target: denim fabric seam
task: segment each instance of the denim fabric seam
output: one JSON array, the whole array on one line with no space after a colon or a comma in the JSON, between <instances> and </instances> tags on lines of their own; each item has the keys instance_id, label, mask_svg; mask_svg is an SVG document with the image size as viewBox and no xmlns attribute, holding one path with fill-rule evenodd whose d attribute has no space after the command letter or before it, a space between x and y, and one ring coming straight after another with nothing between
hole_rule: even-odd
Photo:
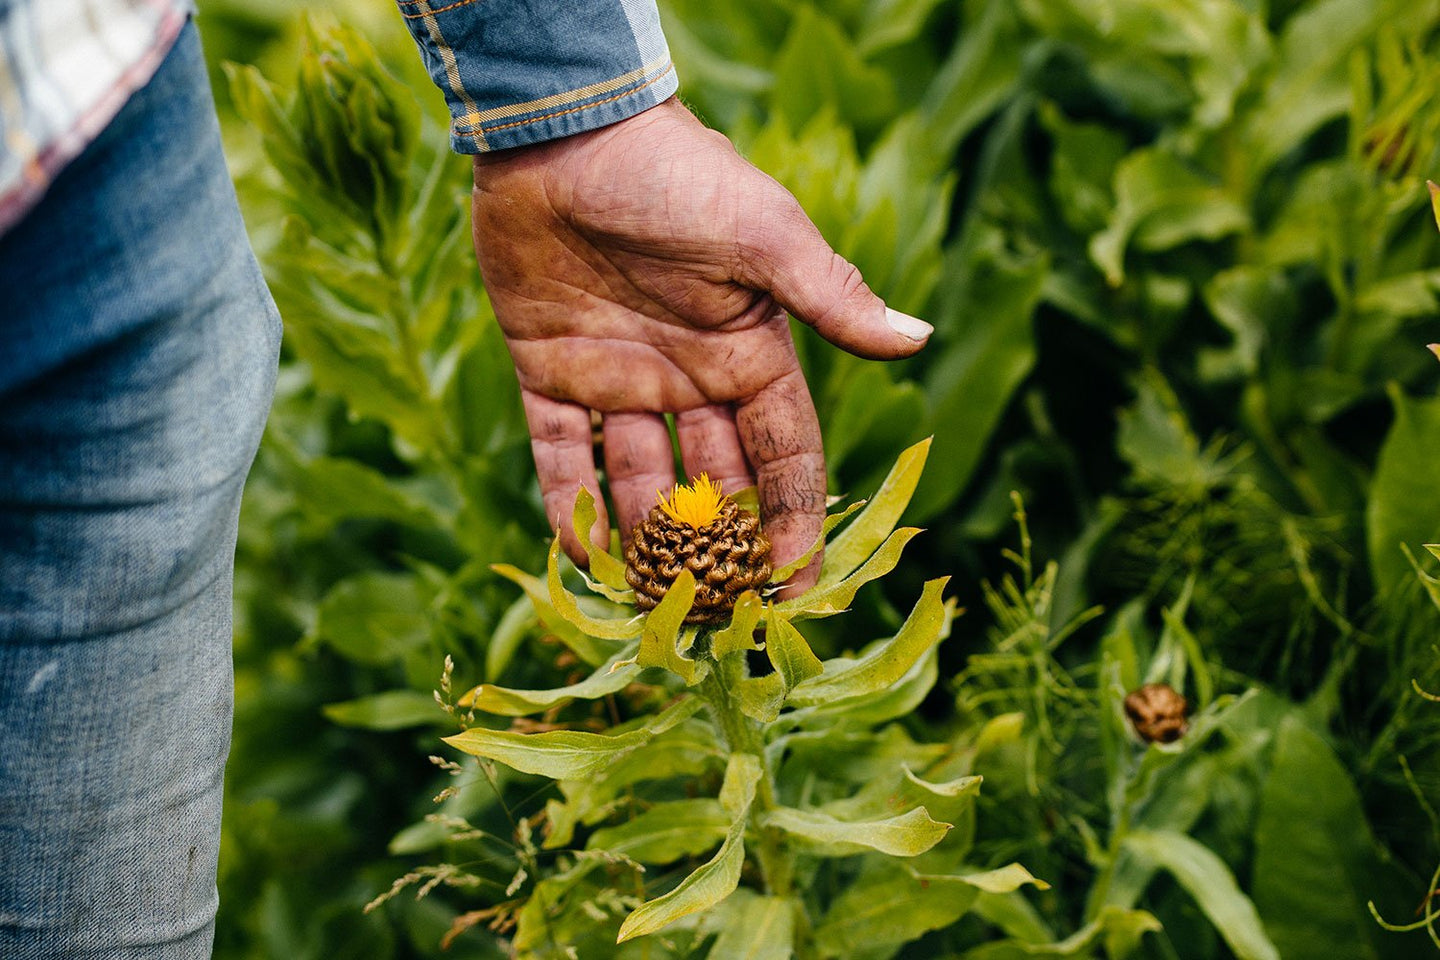
<instances>
[{"instance_id":1,"label":"denim fabric seam","mask_svg":"<svg viewBox=\"0 0 1440 960\"><path fill-rule=\"evenodd\" d=\"M667 65L666 69L635 87L615 95L583 104L521 120L500 124L479 126L475 132L464 132L456 122L453 134L458 137L479 137L502 130L521 127L581 112L601 106L617 102L639 93L664 80L674 73L673 65Z\"/></svg>"}]
</instances>

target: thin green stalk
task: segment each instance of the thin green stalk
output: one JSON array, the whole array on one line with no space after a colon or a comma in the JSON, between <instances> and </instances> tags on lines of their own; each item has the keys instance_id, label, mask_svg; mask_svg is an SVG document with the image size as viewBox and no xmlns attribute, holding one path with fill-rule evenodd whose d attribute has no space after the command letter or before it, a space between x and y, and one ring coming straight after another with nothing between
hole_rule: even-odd
<instances>
[{"instance_id":1,"label":"thin green stalk","mask_svg":"<svg viewBox=\"0 0 1440 960\"><path fill-rule=\"evenodd\" d=\"M750 824L760 842L756 852L766 889L772 896L789 897L793 892L793 857L779 830L762 825L766 814L777 807L773 773L767 761L761 725L743 714L731 693L731 686L740 679L740 672L743 668L739 656L731 656L718 663L699 687L699 693L707 702L732 753L745 753L758 757L763 771L750 812Z\"/></svg>"}]
</instances>

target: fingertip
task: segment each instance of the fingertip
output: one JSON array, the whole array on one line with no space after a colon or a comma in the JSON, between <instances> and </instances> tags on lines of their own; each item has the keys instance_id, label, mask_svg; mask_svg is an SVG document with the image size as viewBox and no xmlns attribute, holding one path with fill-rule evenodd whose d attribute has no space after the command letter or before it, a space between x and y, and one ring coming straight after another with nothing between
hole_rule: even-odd
<instances>
[{"instance_id":1,"label":"fingertip","mask_svg":"<svg viewBox=\"0 0 1440 960\"><path fill-rule=\"evenodd\" d=\"M926 321L886 306L885 311L885 321L892 331L911 343L918 349L924 346L934 331L934 327Z\"/></svg>"}]
</instances>

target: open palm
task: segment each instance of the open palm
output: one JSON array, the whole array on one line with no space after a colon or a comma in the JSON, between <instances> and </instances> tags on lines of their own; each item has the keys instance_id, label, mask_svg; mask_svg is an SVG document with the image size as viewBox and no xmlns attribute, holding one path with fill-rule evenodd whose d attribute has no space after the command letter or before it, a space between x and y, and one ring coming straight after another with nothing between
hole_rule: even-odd
<instances>
[{"instance_id":1,"label":"open palm","mask_svg":"<svg viewBox=\"0 0 1440 960\"><path fill-rule=\"evenodd\" d=\"M566 550L580 563L584 556L565 522L579 484L599 492L592 447L592 410L603 418L604 468L619 527L626 535L676 479L665 413L674 414L684 470L690 476L705 472L731 490L757 484L763 520L780 564L803 552L818 535L825 499L825 471L818 421L790 336L787 310L833 343L857 355L881 360L907 356L921 348L930 328L923 322L886 309L852 266L831 250L788 191L740 157L725 137L707 129L672 99L614 126L543 144L476 158L473 214L477 257L519 376L546 512L559 525ZM818 563L793 578L791 589L804 589L818 574Z\"/></svg>"}]
</instances>

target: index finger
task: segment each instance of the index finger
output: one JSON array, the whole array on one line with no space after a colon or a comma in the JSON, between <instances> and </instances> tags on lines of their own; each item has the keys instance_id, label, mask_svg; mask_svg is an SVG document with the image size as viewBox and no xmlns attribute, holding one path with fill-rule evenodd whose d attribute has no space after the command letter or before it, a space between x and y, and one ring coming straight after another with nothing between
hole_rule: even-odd
<instances>
[{"instance_id":1,"label":"index finger","mask_svg":"<svg viewBox=\"0 0 1440 960\"><path fill-rule=\"evenodd\" d=\"M764 532L772 542L772 562L777 568L806 552L820 534L826 503L826 476L821 434L817 414L804 377L797 365L787 374L770 383L736 408L736 423L742 445L755 471ZM793 597L813 586L819 575L823 551L788 580L780 596Z\"/></svg>"}]
</instances>

